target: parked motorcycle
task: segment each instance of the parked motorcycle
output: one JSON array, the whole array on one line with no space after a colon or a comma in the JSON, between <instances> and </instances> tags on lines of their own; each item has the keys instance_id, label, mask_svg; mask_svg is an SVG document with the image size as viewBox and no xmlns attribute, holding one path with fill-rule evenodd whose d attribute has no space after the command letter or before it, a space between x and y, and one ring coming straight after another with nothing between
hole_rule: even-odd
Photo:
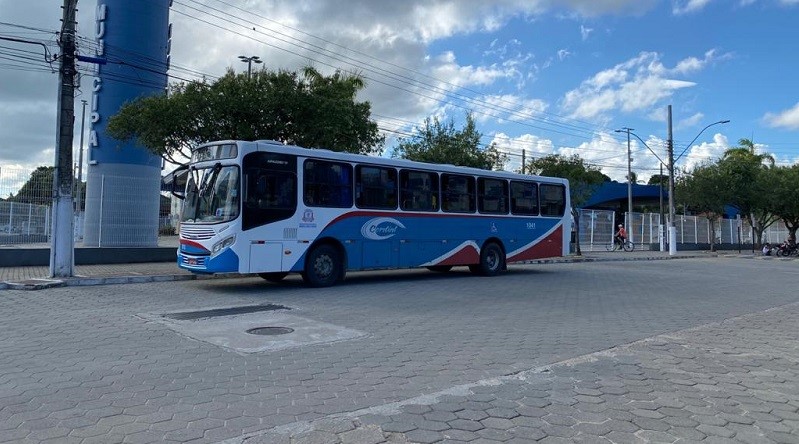
<instances>
[{"instance_id":1,"label":"parked motorcycle","mask_svg":"<svg viewBox=\"0 0 799 444\"><path fill-rule=\"evenodd\" d=\"M785 242L776 247L775 254L777 256L785 257L790 256L795 256L799 255L799 247L795 244Z\"/></svg>"}]
</instances>

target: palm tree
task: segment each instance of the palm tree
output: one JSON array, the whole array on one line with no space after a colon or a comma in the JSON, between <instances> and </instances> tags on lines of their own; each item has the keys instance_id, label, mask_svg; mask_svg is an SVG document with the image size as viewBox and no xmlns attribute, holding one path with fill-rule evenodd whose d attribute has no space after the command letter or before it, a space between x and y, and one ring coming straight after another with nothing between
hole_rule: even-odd
<instances>
[{"instance_id":1,"label":"palm tree","mask_svg":"<svg viewBox=\"0 0 799 444\"><path fill-rule=\"evenodd\" d=\"M775 159L771 154L765 153L758 154L752 140L743 138L739 140L739 146L726 150L719 163L726 175L727 183L732 193L732 200L730 204L737 208L743 216L748 218L754 231L754 241L759 245L762 239L762 234L768 227L779 219L771 211L769 186L767 177L775 165Z\"/></svg>"}]
</instances>

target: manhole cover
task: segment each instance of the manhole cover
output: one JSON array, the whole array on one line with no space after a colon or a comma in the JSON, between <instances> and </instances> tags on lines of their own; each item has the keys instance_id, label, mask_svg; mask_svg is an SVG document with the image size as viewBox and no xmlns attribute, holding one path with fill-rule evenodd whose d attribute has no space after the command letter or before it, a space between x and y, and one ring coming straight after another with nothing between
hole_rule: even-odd
<instances>
[{"instance_id":1,"label":"manhole cover","mask_svg":"<svg viewBox=\"0 0 799 444\"><path fill-rule=\"evenodd\" d=\"M282 335L292 333L294 329L286 327L255 327L257 328L248 329L245 333L256 335L263 335L267 336L278 335Z\"/></svg>"}]
</instances>

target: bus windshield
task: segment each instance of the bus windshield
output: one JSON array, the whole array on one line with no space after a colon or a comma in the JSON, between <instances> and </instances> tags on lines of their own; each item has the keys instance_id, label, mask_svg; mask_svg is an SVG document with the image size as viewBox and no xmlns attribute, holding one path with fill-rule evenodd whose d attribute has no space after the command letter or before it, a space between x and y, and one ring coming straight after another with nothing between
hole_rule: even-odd
<instances>
[{"instance_id":1,"label":"bus windshield","mask_svg":"<svg viewBox=\"0 0 799 444\"><path fill-rule=\"evenodd\" d=\"M190 170L181 221L188 223L220 223L229 221L238 217L240 205L239 198L239 170L237 166L223 166L216 164L215 166Z\"/></svg>"}]
</instances>

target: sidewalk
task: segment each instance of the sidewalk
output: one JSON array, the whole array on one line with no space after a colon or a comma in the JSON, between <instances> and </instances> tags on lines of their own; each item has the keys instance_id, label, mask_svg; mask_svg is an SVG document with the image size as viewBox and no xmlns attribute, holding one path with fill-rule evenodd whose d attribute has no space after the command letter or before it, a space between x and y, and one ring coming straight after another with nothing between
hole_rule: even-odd
<instances>
[{"instance_id":1,"label":"sidewalk","mask_svg":"<svg viewBox=\"0 0 799 444\"><path fill-rule=\"evenodd\" d=\"M62 286L79 286L174 281L217 278L236 276L236 274L208 275L198 275L179 268L174 262L108 264L100 265L76 265L74 269L74 277L53 279L49 277L49 266L0 267L0 289L10 289L33 290ZM703 257L714 257L715 253L699 251L688 251L680 252L675 256L669 256L668 252L651 251L617 252L584 251L582 256L569 255L565 257L525 261L524 264L568 263L573 262L648 260L661 260Z\"/></svg>"}]
</instances>

